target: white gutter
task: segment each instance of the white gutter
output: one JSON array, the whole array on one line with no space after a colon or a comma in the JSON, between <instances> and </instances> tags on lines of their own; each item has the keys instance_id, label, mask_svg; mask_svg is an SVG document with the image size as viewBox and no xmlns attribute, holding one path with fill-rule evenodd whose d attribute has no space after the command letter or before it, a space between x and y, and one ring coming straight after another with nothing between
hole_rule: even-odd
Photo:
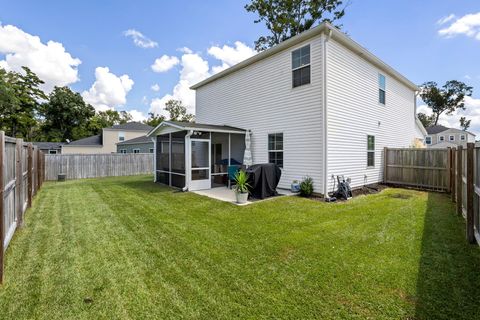
<instances>
[{"instance_id":1,"label":"white gutter","mask_svg":"<svg viewBox=\"0 0 480 320\"><path fill-rule=\"evenodd\" d=\"M322 69L323 77L322 82L323 114L323 120L322 118L323 126L323 187L323 191L324 197L328 197L328 155L327 157L328 149L328 120L327 105L328 101L327 96L327 87L328 79L327 74L328 42L332 35L333 31L329 28L328 35L324 36L323 47L323 55L322 59L323 63L323 71Z\"/></svg>"},{"instance_id":2,"label":"white gutter","mask_svg":"<svg viewBox=\"0 0 480 320\"><path fill-rule=\"evenodd\" d=\"M190 157L191 150L190 137L192 136L193 132L193 130L189 130L185 137L185 187L181 189L184 192L188 191L190 183L191 177L191 162L190 164L191 156Z\"/></svg>"}]
</instances>

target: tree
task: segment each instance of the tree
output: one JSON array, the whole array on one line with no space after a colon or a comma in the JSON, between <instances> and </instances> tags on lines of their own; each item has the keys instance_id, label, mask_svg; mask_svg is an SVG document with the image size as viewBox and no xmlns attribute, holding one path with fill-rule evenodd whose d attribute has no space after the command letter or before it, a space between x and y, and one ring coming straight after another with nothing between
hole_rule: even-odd
<instances>
[{"instance_id":1,"label":"tree","mask_svg":"<svg viewBox=\"0 0 480 320\"><path fill-rule=\"evenodd\" d=\"M440 115L444 113L448 115L459 109L461 110L465 110L464 100L465 96L471 96L473 88L460 81L452 80L447 82L442 87L438 87L437 82L426 82L421 87L420 96L425 103L432 109L432 125L437 125Z\"/></svg>"},{"instance_id":2,"label":"tree","mask_svg":"<svg viewBox=\"0 0 480 320\"><path fill-rule=\"evenodd\" d=\"M44 119L42 126L43 138L49 141L57 141L76 140L89 135L87 124L91 117L95 116L95 111L93 107L85 102L80 94L72 91L66 87L55 87L49 96L49 101L42 104L40 108L40 114Z\"/></svg>"},{"instance_id":3,"label":"tree","mask_svg":"<svg viewBox=\"0 0 480 320\"><path fill-rule=\"evenodd\" d=\"M421 122L425 128L427 128L433 125L433 116L429 116L423 113L418 113L417 116L418 118Z\"/></svg>"},{"instance_id":4,"label":"tree","mask_svg":"<svg viewBox=\"0 0 480 320\"><path fill-rule=\"evenodd\" d=\"M461 117L460 120L460 127L461 127L463 131L467 131L470 126L471 122L471 120L467 120L466 117Z\"/></svg>"},{"instance_id":5,"label":"tree","mask_svg":"<svg viewBox=\"0 0 480 320\"><path fill-rule=\"evenodd\" d=\"M22 67L24 73L10 72L0 69L0 87L1 93L0 110L1 126L8 136L21 137L30 140L32 129L37 125L36 114L40 105L39 101L47 98L45 94L39 87L43 82L36 74L26 67Z\"/></svg>"},{"instance_id":6,"label":"tree","mask_svg":"<svg viewBox=\"0 0 480 320\"><path fill-rule=\"evenodd\" d=\"M144 123L150 126L155 127L165 120L165 117L162 115L157 115L151 112L148 113L149 117L147 120L144 120Z\"/></svg>"},{"instance_id":7,"label":"tree","mask_svg":"<svg viewBox=\"0 0 480 320\"><path fill-rule=\"evenodd\" d=\"M97 134L101 133L103 128L109 127L120 124L126 123L132 120L131 114L126 111L107 110L105 111L101 111L97 112L94 116L89 119L88 122L87 127L91 134Z\"/></svg>"},{"instance_id":8,"label":"tree","mask_svg":"<svg viewBox=\"0 0 480 320\"><path fill-rule=\"evenodd\" d=\"M169 114L169 119L174 121L191 122L195 119L193 115L188 113L186 108L181 101L171 99L165 103L165 107L164 110L166 110Z\"/></svg>"},{"instance_id":9,"label":"tree","mask_svg":"<svg viewBox=\"0 0 480 320\"><path fill-rule=\"evenodd\" d=\"M245 5L245 9L249 12L253 12L258 14L259 18L254 23L264 22L271 35L263 36L259 37L255 42L255 47L257 51L262 51L305 31L313 27L316 23L325 21L332 22L337 20L343 17L345 13L345 7L339 9L343 2L342 0L252 0L250 4Z\"/></svg>"}]
</instances>

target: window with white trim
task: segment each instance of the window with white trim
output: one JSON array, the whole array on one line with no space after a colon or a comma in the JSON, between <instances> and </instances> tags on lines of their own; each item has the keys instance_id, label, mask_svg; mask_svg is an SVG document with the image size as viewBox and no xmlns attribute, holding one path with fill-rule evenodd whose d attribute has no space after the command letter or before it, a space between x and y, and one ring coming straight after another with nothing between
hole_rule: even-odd
<instances>
[{"instance_id":1,"label":"window with white trim","mask_svg":"<svg viewBox=\"0 0 480 320\"><path fill-rule=\"evenodd\" d=\"M309 84L311 79L310 78L311 69L310 66L310 44L301 48L292 51L292 86L293 88L307 84Z\"/></svg>"},{"instance_id":2,"label":"window with white trim","mask_svg":"<svg viewBox=\"0 0 480 320\"><path fill-rule=\"evenodd\" d=\"M57 154L57 150L51 150L53 149L49 150L49 154Z\"/></svg>"},{"instance_id":3,"label":"window with white trim","mask_svg":"<svg viewBox=\"0 0 480 320\"><path fill-rule=\"evenodd\" d=\"M453 135L449 135L449 141L455 141L455 136Z\"/></svg>"},{"instance_id":4,"label":"window with white trim","mask_svg":"<svg viewBox=\"0 0 480 320\"><path fill-rule=\"evenodd\" d=\"M120 141L120 142L125 140L125 133L123 132L119 132L118 135L118 141Z\"/></svg>"},{"instance_id":5,"label":"window with white trim","mask_svg":"<svg viewBox=\"0 0 480 320\"><path fill-rule=\"evenodd\" d=\"M439 142L441 142L445 141L445 137L443 136L439 136L438 139Z\"/></svg>"},{"instance_id":6,"label":"window with white trim","mask_svg":"<svg viewBox=\"0 0 480 320\"><path fill-rule=\"evenodd\" d=\"M133 149L133 153L140 153L140 149Z\"/></svg>"},{"instance_id":7,"label":"window with white trim","mask_svg":"<svg viewBox=\"0 0 480 320\"><path fill-rule=\"evenodd\" d=\"M378 80L379 92L379 103L385 105L386 103L386 78L383 74L379 74Z\"/></svg>"},{"instance_id":8,"label":"window with white trim","mask_svg":"<svg viewBox=\"0 0 480 320\"><path fill-rule=\"evenodd\" d=\"M461 136L460 134L460 139L461 141L465 141L466 139L466 137L463 133Z\"/></svg>"},{"instance_id":9,"label":"window with white trim","mask_svg":"<svg viewBox=\"0 0 480 320\"><path fill-rule=\"evenodd\" d=\"M154 148L149 148L149 153L154 153Z\"/></svg>"},{"instance_id":10,"label":"window with white trim","mask_svg":"<svg viewBox=\"0 0 480 320\"><path fill-rule=\"evenodd\" d=\"M432 140L431 136L426 136L425 141L425 142L427 145L431 145L432 144Z\"/></svg>"},{"instance_id":11,"label":"window with white trim","mask_svg":"<svg viewBox=\"0 0 480 320\"><path fill-rule=\"evenodd\" d=\"M367 167L374 167L375 165L375 136L371 135L368 135L367 138Z\"/></svg>"},{"instance_id":12,"label":"window with white trim","mask_svg":"<svg viewBox=\"0 0 480 320\"><path fill-rule=\"evenodd\" d=\"M283 133L274 133L272 134L268 134L268 159L269 163L273 163L278 165L281 168L283 168Z\"/></svg>"},{"instance_id":13,"label":"window with white trim","mask_svg":"<svg viewBox=\"0 0 480 320\"><path fill-rule=\"evenodd\" d=\"M125 149L120 149L120 153L125 154L127 153L127 150Z\"/></svg>"}]
</instances>

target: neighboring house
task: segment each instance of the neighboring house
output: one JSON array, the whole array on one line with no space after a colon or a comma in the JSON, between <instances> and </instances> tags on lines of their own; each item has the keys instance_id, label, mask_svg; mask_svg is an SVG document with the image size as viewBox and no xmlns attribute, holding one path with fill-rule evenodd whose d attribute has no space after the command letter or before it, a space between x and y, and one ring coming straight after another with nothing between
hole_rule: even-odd
<instances>
[{"instance_id":1,"label":"neighboring house","mask_svg":"<svg viewBox=\"0 0 480 320\"><path fill-rule=\"evenodd\" d=\"M60 142L34 142L32 143L38 147L40 151L44 152L46 154L61 154L61 150L62 146L64 143Z\"/></svg>"},{"instance_id":2,"label":"neighboring house","mask_svg":"<svg viewBox=\"0 0 480 320\"><path fill-rule=\"evenodd\" d=\"M318 26L279 44L208 78L192 87L196 92L196 124L182 124L165 121L150 132L149 136L156 136L156 181L192 190L213 187L225 181L227 163L243 162L244 138L247 129L251 134L251 150L254 163L276 163L283 169L279 188L289 188L292 180L300 180L307 175L313 178L315 192L326 194L334 189L334 176L343 175L350 178L353 187L379 182L383 180L383 147L410 147L418 140L424 140L425 134L423 127L416 117L416 98L417 86L327 22Z\"/></svg>"},{"instance_id":3,"label":"neighboring house","mask_svg":"<svg viewBox=\"0 0 480 320\"><path fill-rule=\"evenodd\" d=\"M153 128L145 124L138 122L129 122L124 124L115 125L109 128L102 128L102 134L92 136L74 141L71 142L62 146L62 154L82 154L105 153L117 153L117 143L138 137L143 136Z\"/></svg>"},{"instance_id":4,"label":"neighboring house","mask_svg":"<svg viewBox=\"0 0 480 320\"><path fill-rule=\"evenodd\" d=\"M135 138L117 143L117 153L154 153L154 144L151 138L145 135Z\"/></svg>"},{"instance_id":5,"label":"neighboring house","mask_svg":"<svg viewBox=\"0 0 480 320\"><path fill-rule=\"evenodd\" d=\"M472 132L465 131L458 129L445 127L441 125L436 125L426 129L428 134L425 139L426 144L428 148L439 148L456 147L460 145L465 147L468 142L475 142L475 136Z\"/></svg>"}]
</instances>

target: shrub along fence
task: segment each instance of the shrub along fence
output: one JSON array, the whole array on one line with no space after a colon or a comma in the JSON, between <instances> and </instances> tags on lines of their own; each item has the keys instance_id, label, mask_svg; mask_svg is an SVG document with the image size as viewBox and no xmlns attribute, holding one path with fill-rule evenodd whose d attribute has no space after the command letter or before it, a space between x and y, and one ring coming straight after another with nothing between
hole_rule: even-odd
<instances>
[{"instance_id":1,"label":"shrub along fence","mask_svg":"<svg viewBox=\"0 0 480 320\"><path fill-rule=\"evenodd\" d=\"M153 174L153 166L154 156L152 153L134 154L126 154L115 153L111 154L69 154L45 155L45 180L57 180L59 174L66 174L66 179L96 178L97 177L122 176L148 174Z\"/></svg>"},{"instance_id":2,"label":"shrub along fence","mask_svg":"<svg viewBox=\"0 0 480 320\"><path fill-rule=\"evenodd\" d=\"M450 192L452 201L456 203L457 213L465 218L466 224L466 237L469 243L480 243L480 148L476 147L474 143L467 143L466 148L462 147L442 149L408 149L384 148L384 183L395 185L412 187L421 189Z\"/></svg>"},{"instance_id":3,"label":"shrub along fence","mask_svg":"<svg viewBox=\"0 0 480 320\"><path fill-rule=\"evenodd\" d=\"M17 228L23 226L23 217L27 208L31 206L33 197L42 185L44 178L44 154L30 143L24 143L22 139L17 139L6 136L3 131L0 131L0 181L3 181L3 186L0 190L2 194L0 197L0 284L3 280L4 254Z\"/></svg>"}]
</instances>

